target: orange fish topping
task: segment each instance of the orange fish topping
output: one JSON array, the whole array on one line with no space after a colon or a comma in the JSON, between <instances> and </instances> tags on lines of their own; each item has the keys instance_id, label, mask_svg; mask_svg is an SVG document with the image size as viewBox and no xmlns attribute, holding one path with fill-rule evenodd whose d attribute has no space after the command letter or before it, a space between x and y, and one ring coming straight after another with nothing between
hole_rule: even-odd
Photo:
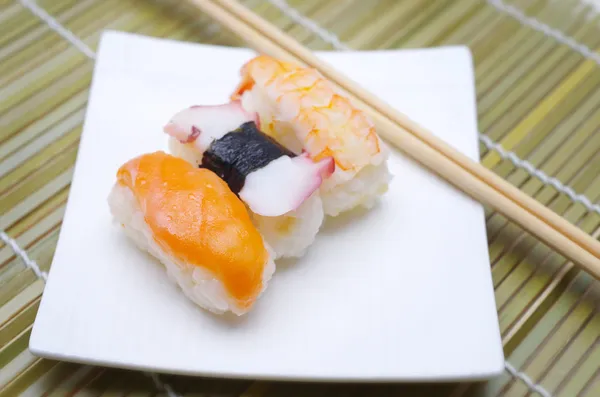
<instances>
[{"instance_id":1,"label":"orange fish topping","mask_svg":"<svg viewBox=\"0 0 600 397\"><path fill-rule=\"evenodd\" d=\"M223 180L210 170L197 168L183 160L160 151L135 158L122 165L117 173L117 182L131 189L157 242L161 248L179 260L211 271L241 307L247 308L254 302L262 288L262 274L268 255L261 236L251 222L250 217L244 205Z\"/></svg>"}]
</instances>

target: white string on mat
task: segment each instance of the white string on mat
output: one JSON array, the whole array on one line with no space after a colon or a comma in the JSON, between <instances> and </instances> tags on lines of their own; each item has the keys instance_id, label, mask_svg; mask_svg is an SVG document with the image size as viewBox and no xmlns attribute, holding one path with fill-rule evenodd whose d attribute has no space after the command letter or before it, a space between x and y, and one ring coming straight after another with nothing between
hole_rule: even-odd
<instances>
[{"instance_id":1,"label":"white string on mat","mask_svg":"<svg viewBox=\"0 0 600 397\"><path fill-rule=\"evenodd\" d=\"M522 24L540 32L547 36L556 40L556 41L569 47L573 50L579 53L586 58L593 61L600 66L600 54L596 52L587 46L566 35L559 30L555 29L532 17L528 16L519 9L500 0L488 0L486 2L498 10L511 16Z\"/></svg>"},{"instance_id":2,"label":"white string on mat","mask_svg":"<svg viewBox=\"0 0 600 397\"><path fill-rule=\"evenodd\" d=\"M10 237L2 230L0 230L0 238L6 245L10 246L13 251L23 262L26 266L34 272L37 277L47 281L48 276L47 272L41 270L38 264L33 260L29 257L25 250L20 247L16 241Z\"/></svg>"},{"instance_id":3,"label":"white string on mat","mask_svg":"<svg viewBox=\"0 0 600 397\"><path fill-rule=\"evenodd\" d=\"M284 0L267 0L276 7L283 13L295 22L312 32L316 33L319 37L331 45L338 50L347 51L352 49L339 40L338 36L321 27L312 20L299 13L296 9L291 6Z\"/></svg>"},{"instance_id":4,"label":"white string on mat","mask_svg":"<svg viewBox=\"0 0 600 397\"><path fill-rule=\"evenodd\" d=\"M600 0L580 0L580 6L585 7L583 6L588 6L592 9L590 13L588 13L588 18L590 19L594 17L599 13L600 13Z\"/></svg>"},{"instance_id":5,"label":"white string on mat","mask_svg":"<svg viewBox=\"0 0 600 397\"><path fill-rule=\"evenodd\" d=\"M180 397L180 395L175 392L171 386L166 383L162 382L159 377L156 373L146 373L147 376L151 377L156 387L160 390L164 390L167 394L168 397Z\"/></svg>"},{"instance_id":6,"label":"white string on mat","mask_svg":"<svg viewBox=\"0 0 600 397\"><path fill-rule=\"evenodd\" d=\"M519 371L507 361L505 361L505 367L506 371L510 373L514 377L518 378L526 384L530 390L537 393L543 397L553 397L550 393L541 386L532 381L532 380L528 375L523 372Z\"/></svg>"},{"instance_id":7,"label":"white string on mat","mask_svg":"<svg viewBox=\"0 0 600 397\"><path fill-rule=\"evenodd\" d=\"M49 26L53 30L62 37L73 45L88 57L95 60L95 53L80 39L68 29L61 24L33 1L29 0L19 0L22 5L30 10L35 15Z\"/></svg>"},{"instance_id":8,"label":"white string on mat","mask_svg":"<svg viewBox=\"0 0 600 397\"><path fill-rule=\"evenodd\" d=\"M516 153L506 150L499 143L495 142L486 135L479 133L478 138L488 149L496 152L504 159L508 159L518 168L523 169L540 180L543 184L552 186L558 191L566 195L572 200L585 206L587 210L600 214L600 205L595 204L585 195L576 193L572 188L564 184L557 179L547 175L542 171L536 168L529 162L518 157ZM351 50L345 43L338 47L339 39L333 32L328 31L309 18L299 12L292 7L284 0L269 0L270 3L279 8L279 10L295 22L299 24L329 43L339 50ZM320 35L323 31L327 32L326 36ZM287 13L291 8L295 12ZM491 2L497 0L487 0Z\"/></svg>"},{"instance_id":9,"label":"white string on mat","mask_svg":"<svg viewBox=\"0 0 600 397\"><path fill-rule=\"evenodd\" d=\"M509 160L512 163L517 167L523 169L540 180L545 185L550 185L560 192L564 193L573 201L581 204L588 210L600 214L600 205L592 203L588 197L582 194L578 194L570 187L565 185L557 179L549 176L542 171L534 167L531 163L516 156L514 152L507 151L499 144L490 139L489 137L482 134L480 135L480 139L488 149L491 149L497 152L501 158Z\"/></svg>"},{"instance_id":10,"label":"white string on mat","mask_svg":"<svg viewBox=\"0 0 600 397\"><path fill-rule=\"evenodd\" d=\"M600 11L600 0L579 0L578 4L574 7L573 13L576 14L586 10L587 7L587 11L584 16L585 20L588 21L593 19L597 16Z\"/></svg>"}]
</instances>

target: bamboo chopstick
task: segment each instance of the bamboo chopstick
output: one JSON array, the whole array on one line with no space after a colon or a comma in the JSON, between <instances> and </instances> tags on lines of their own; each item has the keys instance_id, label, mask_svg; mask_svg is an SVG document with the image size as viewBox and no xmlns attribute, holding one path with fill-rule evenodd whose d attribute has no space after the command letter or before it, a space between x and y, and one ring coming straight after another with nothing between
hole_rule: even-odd
<instances>
[{"instance_id":1,"label":"bamboo chopstick","mask_svg":"<svg viewBox=\"0 0 600 397\"><path fill-rule=\"evenodd\" d=\"M451 147L428 131L411 120L321 60L290 36L234 0L214 0L214 2L220 4L222 8L244 21L260 33L305 63L319 70L326 78L335 83L361 102L362 106L370 107L372 112L377 112L395 123L459 164L464 168L489 184L538 217L560 230L571 239L578 241L595 256L600 259L600 243L587 234L571 224L563 218L524 193L492 172Z\"/></svg>"},{"instance_id":2,"label":"bamboo chopstick","mask_svg":"<svg viewBox=\"0 0 600 397\"><path fill-rule=\"evenodd\" d=\"M259 52L284 60L315 68L349 97L373 119L380 135L407 155L478 201L488 204L596 277L600 280L600 243L584 232L489 170L460 153L425 129L352 81L318 58L294 39L234 0L188 0L194 5L230 30Z\"/></svg>"}]
</instances>

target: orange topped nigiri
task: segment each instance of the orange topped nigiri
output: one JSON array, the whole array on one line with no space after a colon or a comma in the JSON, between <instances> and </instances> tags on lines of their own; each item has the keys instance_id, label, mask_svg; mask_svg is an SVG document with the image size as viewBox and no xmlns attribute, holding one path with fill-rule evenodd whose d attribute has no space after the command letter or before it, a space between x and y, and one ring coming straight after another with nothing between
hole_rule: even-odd
<instances>
[{"instance_id":1,"label":"orange topped nigiri","mask_svg":"<svg viewBox=\"0 0 600 397\"><path fill-rule=\"evenodd\" d=\"M231 311L239 315L248 311L265 288L274 270L270 251L265 244L261 235L253 225L245 206L224 181L211 171L195 167L186 161L160 151L135 157L120 167L117 173L117 180L108 200L114 217L123 225L127 234L143 249L147 250L164 264L169 275L177 282L188 297L202 307L216 313Z\"/></svg>"}]
</instances>

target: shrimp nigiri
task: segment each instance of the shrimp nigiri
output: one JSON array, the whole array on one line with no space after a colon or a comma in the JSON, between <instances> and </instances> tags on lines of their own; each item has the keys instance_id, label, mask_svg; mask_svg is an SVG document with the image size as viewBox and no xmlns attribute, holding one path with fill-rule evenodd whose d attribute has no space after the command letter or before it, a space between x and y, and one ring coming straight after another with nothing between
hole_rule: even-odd
<instances>
[{"instance_id":1,"label":"shrimp nigiri","mask_svg":"<svg viewBox=\"0 0 600 397\"><path fill-rule=\"evenodd\" d=\"M359 206L371 207L379 196L386 192L391 178L387 165L388 152L376 132L373 124L366 114L352 105L350 101L339 93L333 85L316 70L281 61L265 55L260 55L247 62L241 69L241 81L231 95L231 100L240 100L245 111L258 113L262 130L296 153L305 151L315 162L332 156L335 163L335 172L323 182L320 189L325 215L334 216Z\"/></svg>"},{"instance_id":2,"label":"shrimp nigiri","mask_svg":"<svg viewBox=\"0 0 600 397\"><path fill-rule=\"evenodd\" d=\"M113 217L123 228L125 233L142 249L148 252L164 264L169 278L177 283L187 297L202 308L218 314L230 311L238 315L248 312L265 289L275 269L271 251L253 224L244 205L223 180L210 170L197 168L184 160L160 151L135 157L120 167L108 200Z\"/></svg>"}]
</instances>

